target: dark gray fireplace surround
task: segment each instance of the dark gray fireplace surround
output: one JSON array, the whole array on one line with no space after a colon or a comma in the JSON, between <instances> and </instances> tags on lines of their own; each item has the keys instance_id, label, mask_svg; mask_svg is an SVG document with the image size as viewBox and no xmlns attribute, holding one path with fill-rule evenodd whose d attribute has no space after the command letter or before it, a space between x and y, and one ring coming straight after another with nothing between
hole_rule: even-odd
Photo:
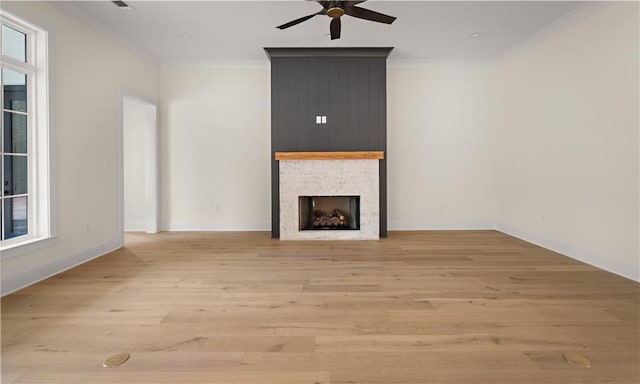
<instances>
[{"instance_id":1,"label":"dark gray fireplace surround","mask_svg":"<svg viewBox=\"0 0 640 384\"><path fill-rule=\"evenodd\" d=\"M365 151L385 151L385 157L379 164L380 200L380 237L387 237L386 126L386 61L392 47L359 48L264 48L271 61L271 122L272 238L279 238L279 166L275 156L276 152ZM318 116L326 116L325 122L317 121Z\"/></svg>"}]
</instances>

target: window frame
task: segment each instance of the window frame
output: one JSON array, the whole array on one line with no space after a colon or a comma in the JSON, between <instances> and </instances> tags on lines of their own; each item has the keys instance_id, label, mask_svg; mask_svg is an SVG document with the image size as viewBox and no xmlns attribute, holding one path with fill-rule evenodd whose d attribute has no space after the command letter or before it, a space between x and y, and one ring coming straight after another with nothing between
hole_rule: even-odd
<instances>
[{"instance_id":1,"label":"window frame","mask_svg":"<svg viewBox=\"0 0 640 384\"><path fill-rule=\"evenodd\" d=\"M26 34L26 62L22 62L14 58L5 56L0 51L0 66L9 70L27 74L27 157L28 161L27 212L28 227L27 234L9 239L0 241L0 259L9 258L47 245L56 237L52 217L52 204L51 169L52 158L51 137L51 125L49 119L49 74L48 51L48 33L43 29L3 10L0 14L0 24ZM0 40L2 37L2 28L0 28ZM4 125L4 112L2 117Z\"/></svg>"}]
</instances>

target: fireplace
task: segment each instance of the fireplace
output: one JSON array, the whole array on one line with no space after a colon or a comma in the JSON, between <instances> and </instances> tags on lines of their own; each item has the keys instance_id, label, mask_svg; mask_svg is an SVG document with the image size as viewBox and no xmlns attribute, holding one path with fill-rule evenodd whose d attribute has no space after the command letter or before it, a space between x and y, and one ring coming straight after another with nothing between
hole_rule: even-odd
<instances>
[{"instance_id":1,"label":"fireplace","mask_svg":"<svg viewBox=\"0 0 640 384\"><path fill-rule=\"evenodd\" d=\"M369 240L387 236L387 163L385 156L387 145L387 58L393 47L274 47L264 49L271 62L271 187L272 237L284 240ZM298 196L328 196L349 195L360 195L360 230L299 230ZM375 160L377 175L367 173L367 178L350 171L354 163ZM296 161L310 162L328 162L325 167L314 164L290 164L285 171L293 178L281 183L282 164ZM378 189L377 195L371 195L369 189L374 181ZM322 176L302 173L330 171ZM299 172L294 176L291 167L296 167ZM295 195L286 189L294 187ZM374 222L379 228L373 231ZM282 217L288 221L282 224ZM360 181L365 183L361 189Z\"/></svg>"},{"instance_id":2,"label":"fireplace","mask_svg":"<svg viewBox=\"0 0 640 384\"><path fill-rule=\"evenodd\" d=\"M279 186L278 191L280 236L280 240L375 240L380 238L379 162L385 155L380 151L355 152L276 152L275 156L279 163Z\"/></svg>"},{"instance_id":3,"label":"fireplace","mask_svg":"<svg viewBox=\"0 0 640 384\"><path fill-rule=\"evenodd\" d=\"M299 230L360 230L360 196L299 196Z\"/></svg>"}]
</instances>

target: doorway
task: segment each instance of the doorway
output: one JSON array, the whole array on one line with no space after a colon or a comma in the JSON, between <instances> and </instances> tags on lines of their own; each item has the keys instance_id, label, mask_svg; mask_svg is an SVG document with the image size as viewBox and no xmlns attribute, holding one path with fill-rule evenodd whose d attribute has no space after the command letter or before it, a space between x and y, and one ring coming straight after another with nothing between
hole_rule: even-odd
<instances>
[{"instance_id":1,"label":"doorway","mask_svg":"<svg viewBox=\"0 0 640 384\"><path fill-rule=\"evenodd\" d=\"M154 103L124 92L121 96L121 124L122 152L121 197L121 232L142 231L148 233L157 233L159 229L159 172L157 107Z\"/></svg>"}]
</instances>

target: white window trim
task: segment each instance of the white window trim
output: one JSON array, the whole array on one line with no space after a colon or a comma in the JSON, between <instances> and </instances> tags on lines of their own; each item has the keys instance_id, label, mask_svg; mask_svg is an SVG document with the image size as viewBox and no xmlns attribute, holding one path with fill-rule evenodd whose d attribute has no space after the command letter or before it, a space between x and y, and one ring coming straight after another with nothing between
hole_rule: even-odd
<instances>
[{"instance_id":1,"label":"white window trim","mask_svg":"<svg viewBox=\"0 0 640 384\"><path fill-rule=\"evenodd\" d=\"M28 85L28 102L33 112L28 114L28 123L29 131L28 138L29 154L31 159L28 170L29 174L29 185L28 234L3 242L0 246L0 261L51 245L56 239L55 221L53 214L52 145L52 123L49 117L49 87L48 34L45 30L2 10L0 17L1 23L27 33L28 38L27 47L27 65L9 57L0 56L0 61L3 67L23 71L28 70L30 78Z\"/></svg>"}]
</instances>

